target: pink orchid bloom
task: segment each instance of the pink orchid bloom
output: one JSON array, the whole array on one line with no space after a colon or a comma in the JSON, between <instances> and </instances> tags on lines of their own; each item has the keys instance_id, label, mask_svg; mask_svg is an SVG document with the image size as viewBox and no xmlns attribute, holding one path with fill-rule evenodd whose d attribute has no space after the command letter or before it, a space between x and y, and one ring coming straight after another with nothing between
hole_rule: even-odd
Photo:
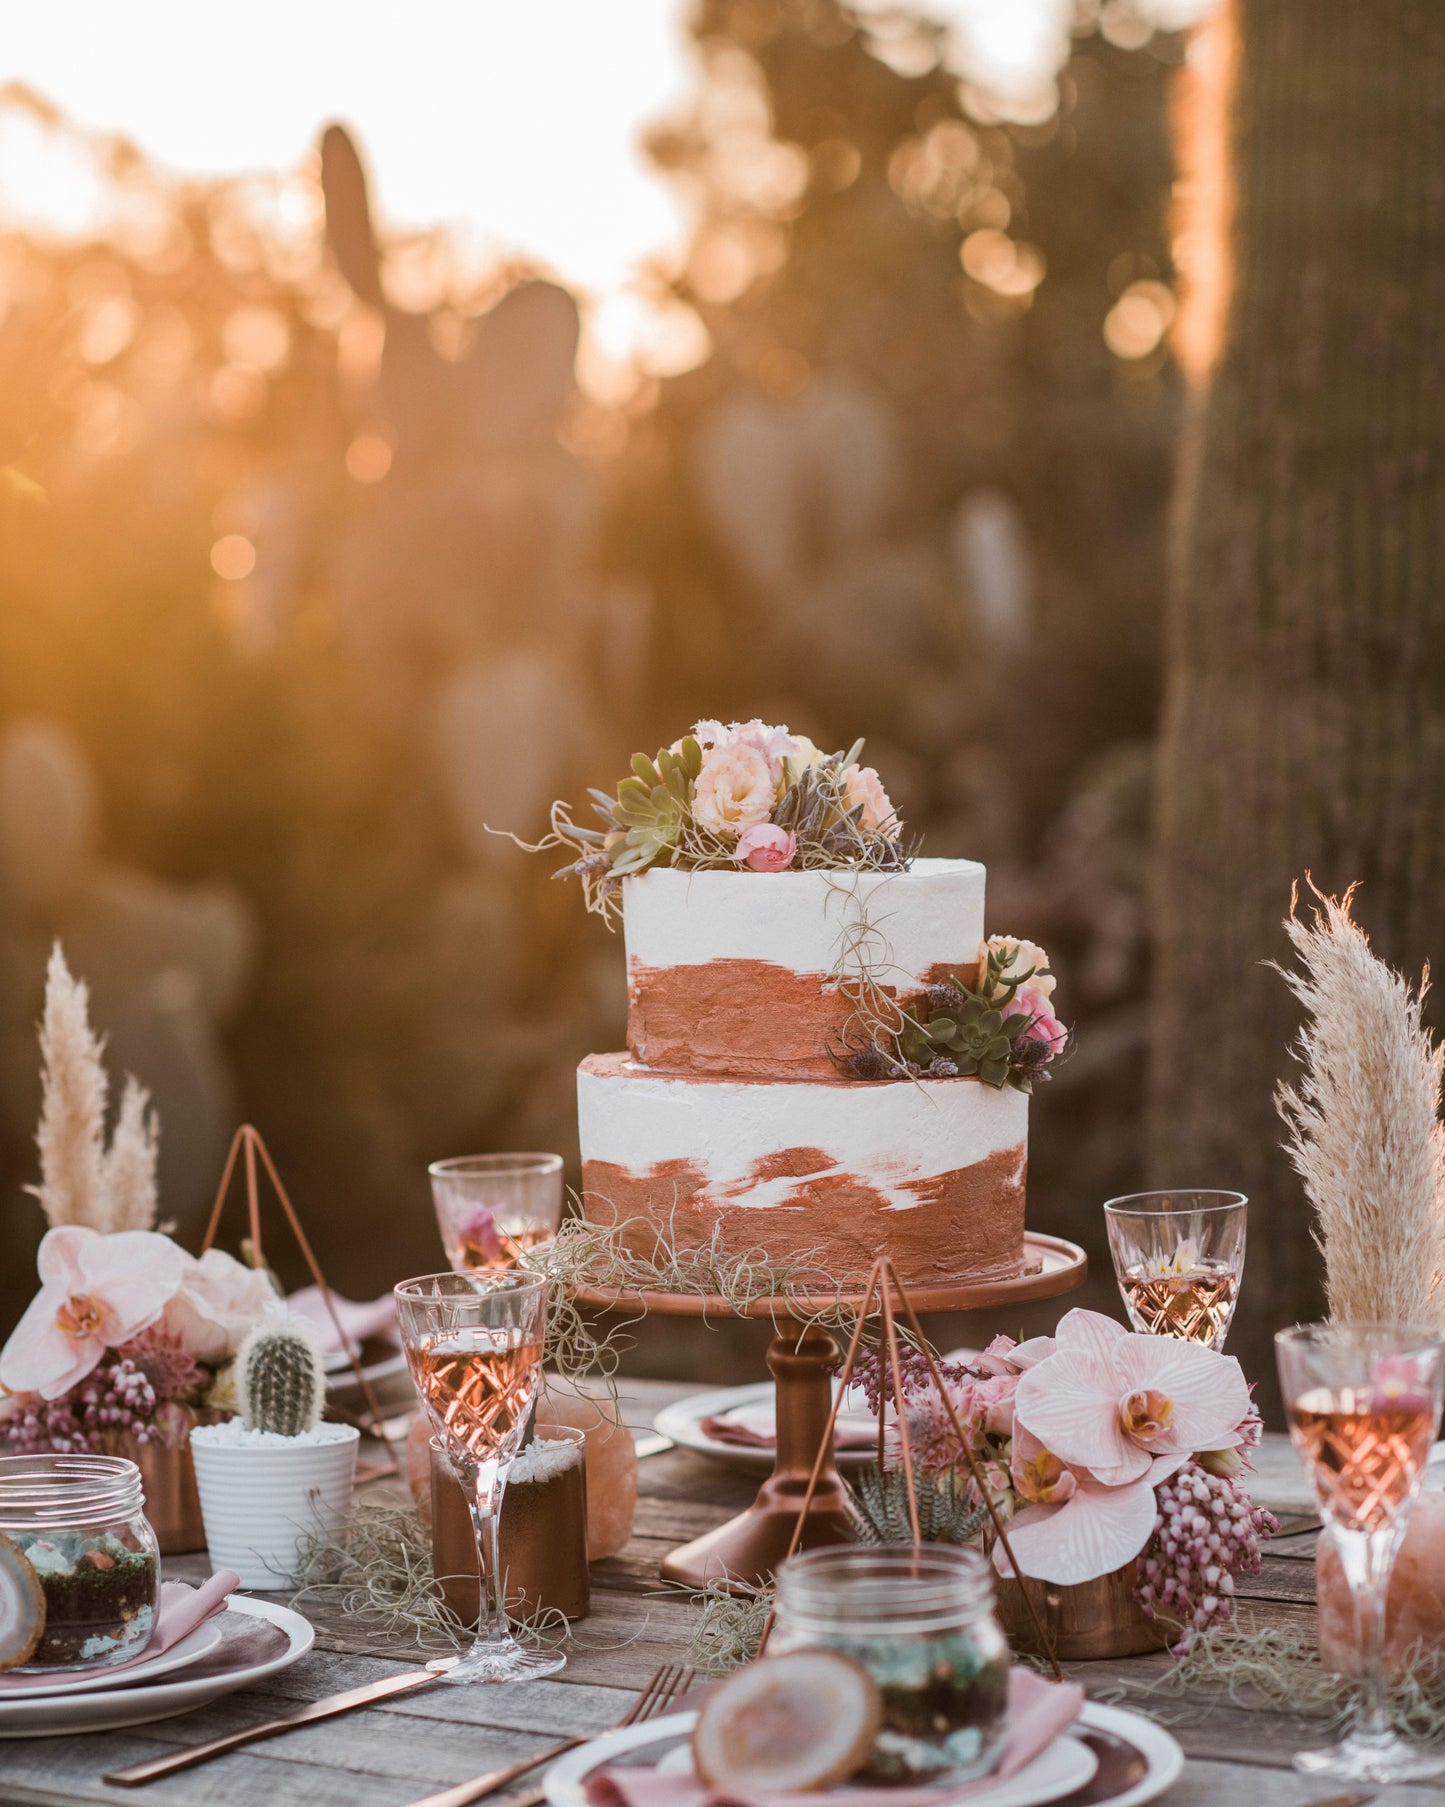
<instances>
[{"instance_id":1,"label":"pink orchid bloom","mask_svg":"<svg viewBox=\"0 0 1445 1807\"><path fill-rule=\"evenodd\" d=\"M41 1288L0 1354L0 1384L13 1392L39 1393L46 1400L58 1398L94 1370L107 1350L123 1344L156 1322L183 1281L183 1251L166 1236L151 1231L127 1231L106 1235L84 1226L68 1225L51 1229L41 1243L37 1264Z\"/></svg>"},{"instance_id":2,"label":"pink orchid bloom","mask_svg":"<svg viewBox=\"0 0 1445 1807\"><path fill-rule=\"evenodd\" d=\"M1238 1361L1190 1342L1131 1333L1104 1315L1075 1308L1059 1322L1053 1352L1027 1369L1019 1384L1014 1411L1018 1421L1069 1467L1086 1469L1105 1487L1128 1483L1148 1473L1155 1458L1238 1446L1251 1408L1249 1390Z\"/></svg>"},{"instance_id":3,"label":"pink orchid bloom","mask_svg":"<svg viewBox=\"0 0 1445 1807\"><path fill-rule=\"evenodd\" d=\"M1141 1479L1121 1486L1104 1486L1087 1474L1074 1472L1075 1485L1062 1503L1025 1505L1008 1524L1009 1541L1022 1573L1058 1585L1073 1585L1111 1573L1138 1557L1153 1534L1158 1514L1154 1488L1188 1459L1183 1456L1159 1457ZM994 1548L994 1565L1003 1576L1011 1573L1001 1540Z\"/></svg>"},{"instance_id":4,"label":"pink orchid bloom","mask_svg":"<svg viewBox=\"0 0 1445 1807\"><path fill-rule=\"evenodd\" d=\"M1073 1495L1078 1485L1077 1476L1021 1426L1016 1426L1010 1456L1010 1473L1018 1499L1028 1504L1061 1505Z\"/></svg>"},{"instance_id":5,"label":"pink orchid bloom","mask_svg":"<svg viewBox=\"0 0 1445 1807\"><path fill-rule=\"evenodd\" d=\"M1074 1584L1104 1575L1138 1557L1152 1533L1157 1512L1153 1489L1201 1450L1236 1449L1246 1442L1251 1408L1248 1386L1236 1360L1190 1343L1134 1334L1100 1314L1076 1308L1061 1319L1055 1337L1034 1339L1011 1352L1024 1369L1015 1396L1015 1488L1026 1503L1008 1527L1014 1553L1024 1573L1058 1584ZM1001 1544L995 1551L996 1567L1009 1572Z\"/></svg>"}]
</instances>

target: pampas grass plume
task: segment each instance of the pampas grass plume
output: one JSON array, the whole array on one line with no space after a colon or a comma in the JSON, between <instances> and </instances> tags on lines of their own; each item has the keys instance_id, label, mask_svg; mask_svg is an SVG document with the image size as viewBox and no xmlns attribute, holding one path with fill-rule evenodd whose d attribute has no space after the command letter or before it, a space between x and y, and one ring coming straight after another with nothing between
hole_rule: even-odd
<instances>
[{"instance_id":1,"label":"pampas grass plume","mask_svg":"<svg viewBox=\"0 0 1445 1807\"><path fill-rule=\"evenodd\" d=\"M128 1074L124 1086L121 1103L105 1164L104 1174L109 1230L153 1230L158 1210L157 1172L158 1156L158 1123L147 1090Z\"/></svg>"},{"instance_id":2,"label":"pampas grass plume","mask_svg":"<svg viewBox=\"0 0 1445 1807\"><path fill-rule=\"evenodd\" d=\"M1307 923L1297 915L1297 897L1284 924L1303 970L1279 969L1307 1014L1294 1049L1304 1071L1297 1084L1278 1087L1276 1104L1288 1131L1284 1146L1314 1208L1316 1241L1324 1254L1329 1312L1336 1321L1382 1320L1445 1327L1445 1133L1439 1119L1445 1047L1437 1046L1421 1020L1429 969L1417 990L1372 953L1367 936L1350 915L1352 891L1339 900L1316 892L1318 906Z\"/></svg>"},{"instance_id":3,"label":"pampas grass plume","mask_svg":"<svg viewBox=\"0 0 1445 1807\"><path fill-rule=\"evenodd\" d=\"M157 1168L159 1127L147 1091L128 1075L109 1149L104 1142L109 1087L103 1061L103 1043L90 1029L88 987L71 975L58 942L50 955L40 1039L43 1089L42 1112L37 1137L41 1168L41 1185L28 1188L39 1199L50 1225L80 1224L102 1232L153 1228L158 1213Z\"/></svg>"},{"instance_id":4,"label":"pampas grass plume","mask_svg":"<svg viewBox=\"0 0 1445 1807\"><path fill-rule=\"evenodd\" d=\"M41 1185L29 1189L38 1197L50 1225L81 1224L103 1231L109 1228L104 1166L104 1122L108 1087L102 1059L102 1045L89 1026L87 985L72 977L58 942L49 959L40 1044L43 1063L43 1104L37 1139L41 1168Z\"/></svg>"}]
</instances>

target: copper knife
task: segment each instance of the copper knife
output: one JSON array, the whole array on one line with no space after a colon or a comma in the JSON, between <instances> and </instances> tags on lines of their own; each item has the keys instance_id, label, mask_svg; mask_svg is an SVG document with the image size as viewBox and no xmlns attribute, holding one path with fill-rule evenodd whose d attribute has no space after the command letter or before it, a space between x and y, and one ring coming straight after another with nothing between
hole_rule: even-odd
<instances>
[{"instance_id":1,"label":"copper knife","mask_svg":"<svg viewBox=\"0 0 1445 1807\"><path fill-rule=\"evenodd\" d=\"M284 1714L230 1734L109 1773L102 1778L107 1784L124 1787L140 1785L206 1761L217 1755L300 1726L369 1705L436 1681L457 1663L457 1657L434 1660L422 1669L409 1671L301 1705Z\"/></svg>"}]
</instances>

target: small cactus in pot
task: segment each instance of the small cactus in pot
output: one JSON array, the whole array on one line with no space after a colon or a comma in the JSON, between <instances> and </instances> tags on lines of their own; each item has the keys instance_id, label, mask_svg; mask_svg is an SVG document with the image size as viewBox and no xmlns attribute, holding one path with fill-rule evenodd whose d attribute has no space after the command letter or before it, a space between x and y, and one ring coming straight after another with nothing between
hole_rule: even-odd
<instances>
[{"instance_id":1,"label":"small cactus in pot","mask_svg":"<svg viewBox=\"0 0 1445 1807\"><path fill-rule=\"evenodd\" d=\"M238 1416L221 1424L195 1428L190 1438L212 1567L235 1570L243 1586L265 1589L296 1585L302 1577L308 1544L318 1534L329 1543L341 1538L353 1492L358 1434L356 1426L321 1422L325 1396L323 1363L310 1328L294 1318L257 1327L244 1341L233 1365Z\"/></svg>"},{"instance_id":2,"label":"small cactus in pot","mask_svg":"<svg viewBox=\"0 0 1445 1807\"><path fill-rule=\"evenodd\" d=\"M261 1325L250 1334L237 1354L234 1381L243 1424L249 1429L263 1430L294 1438L317 1427L326 1401L323 1363L313 1334L299 1319L292 1318L280 1325Z\"/></svg>"}]
</instances>

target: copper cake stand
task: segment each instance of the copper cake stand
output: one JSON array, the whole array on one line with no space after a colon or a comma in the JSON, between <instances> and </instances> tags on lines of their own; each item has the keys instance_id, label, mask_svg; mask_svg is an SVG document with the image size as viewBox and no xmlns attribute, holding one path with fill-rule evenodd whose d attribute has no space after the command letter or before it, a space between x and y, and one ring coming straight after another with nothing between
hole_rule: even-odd
<instances>
[{"instance_id":1,"label":"copper cake stand","mask_svg":"<svg viewBox=\"0 0 1445 1807\"><path fill-rule=\"evenodd\" d=\"M777 1330L766 1359L776 1382L776 1451L773 1469L752 1506L720 1527L671 1552L661 1565L662 1578L697 1590L717 1581L764 1586L788 1552L831 1410L831 1375L840 1357L837 1343L825 1328L804 1321L810 1312L864 1304L863 1294L764 1297L739 1310L718 1296L583 1288L576 1292L577 1301L596 1308L625 1308L664 1316L772 1318ZM1088 1259L1079 1246L1058 1238L1026 1232L1024 1271L1014 1277L960 1281L910 1289L909 1298L918 1313L983 1309L1057 1296L1084 1282ZM845 1541L848 1494L829 1451L802 1530L801 1549Z\"/></svg>"}]
</instances>

